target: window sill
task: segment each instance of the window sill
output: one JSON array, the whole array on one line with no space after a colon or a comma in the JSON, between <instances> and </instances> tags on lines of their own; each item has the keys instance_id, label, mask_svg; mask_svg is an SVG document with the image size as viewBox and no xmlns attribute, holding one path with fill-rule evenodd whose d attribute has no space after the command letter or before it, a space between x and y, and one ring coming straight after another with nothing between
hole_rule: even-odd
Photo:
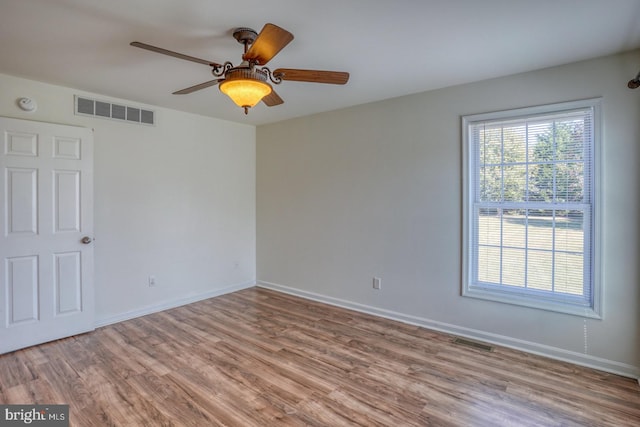
<instances>
[{"instance_id":1,"label":"window sill","mask_svg":"<svg viewBox=\"0 0 640 427\"><path fill-rule=\"evenodd\" d=\"M475 288L470 290L468 286L463 286L462 296L467 297L492 301L542 310L572 315L581 317L602 320L602 313L590 307L567 304L555 301L539 299L535 299L525 296L518 295L507 292L502 292L494 290L480 289Z\"/></svg>"}]
</instances>

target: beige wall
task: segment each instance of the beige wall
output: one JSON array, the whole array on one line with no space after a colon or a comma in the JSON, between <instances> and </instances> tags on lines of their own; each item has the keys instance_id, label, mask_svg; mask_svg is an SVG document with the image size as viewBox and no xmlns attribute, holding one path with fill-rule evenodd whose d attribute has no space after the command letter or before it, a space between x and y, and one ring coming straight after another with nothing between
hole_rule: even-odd
<instances>
[{"instance_id":1,"label":"beige wall","mask_svg":"<svg viewBox=\"0 0 640 427\"><path fill-rule=\"evenodd\" d=\"M260 284L274 288L439 329L504 344L632 376L640 376L640 167L640 92L627 89L626 84L640 69L640 53L636 52L413 95L259 127L257 131L257 268ZM478 113L603 96L603 220L604 320L596 320L504 304L461 297L461 115ZM382 291L372 290L372 276L382 277Z\"/></svg>"},{"instance_id":2,"label":"beige wall","mask_svg":"<svg viewBox=\"0 0 640 427\"><path fill-rule=\"evenodd\" d=\"M255 283L255 127L165 109L146 106L156 111L157 125L153 127L73 115L74 94L110 100L106 97L4 75L0 75L0 115L5 116L89 127L94 129L94 180L96 317L99 325L171 306L190 299L197 299ZM18 109L15 100L25 96L35 98L39 107L36 113L25 113ZM148 287L148 275L155 275L157 285L152 288ZM124 105L140 105L120 100Z\"/></svg>"}]
</instances>

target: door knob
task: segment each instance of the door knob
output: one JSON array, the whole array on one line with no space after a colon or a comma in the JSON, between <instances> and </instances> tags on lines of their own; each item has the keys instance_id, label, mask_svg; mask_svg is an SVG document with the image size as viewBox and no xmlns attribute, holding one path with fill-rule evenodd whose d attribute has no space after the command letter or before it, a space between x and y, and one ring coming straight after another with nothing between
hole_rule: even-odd
<instances>
[{"instance_id":1,"label":"door knob","mask_svg":"<svg viewBox=\"0 0 640 427\"><path fill-rule=\"evenodd\" d=\"M81 240L82 243L85 244L90 244L93 240L92 238L88 236L84 236Z\"/></svg>"}]
</instances>

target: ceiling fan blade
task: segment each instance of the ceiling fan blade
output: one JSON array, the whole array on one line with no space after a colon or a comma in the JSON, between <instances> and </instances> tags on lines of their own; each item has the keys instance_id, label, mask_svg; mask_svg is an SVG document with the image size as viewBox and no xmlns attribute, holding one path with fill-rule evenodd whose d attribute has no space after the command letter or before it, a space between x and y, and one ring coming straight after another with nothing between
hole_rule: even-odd
<instances>
[{"instance_id":1,"label":"ceiling fan blade","mask_svg":"<svg viewBox=\"0 0 640 427\"><path fill-rule=\"evenodd\" d=\"M347 83L349 79L349 73L345 72L313 70L290 69L281 68L273 71L272 75L276 78L280 78L284 80L319 83L336 84L342 85Z\"/></svg>"},{"instance_id":2,"label":"ceiling fan blade","mask_svg":"<svg viewBox=\"0 0 640 427\"><path fill-rule=\"evenodd\" d=\"M221 65L212 61L210 61L179 53L144 43L135 41L130 43L130 45L136 47L174 57L181 59L203 64L208 65L212 67L220 67Z\"/></svg>"},{"instance_id":3,"label":"ceiling fan blade","mask_svg":"<svg viewBox=\"0 0 640 427\"><path fill-rule=\"evenodd\" d=\"M179 95L188 94L205 88L213 86L224 80L225 79L217 79L213 80L198 84L178 91L172 93L175 95Z\"/></svg>"},{"instance_id":4,"label":"ceiling fan blade","mask_svg":"<svg viewBox=\"0 0 640 427\"><path fill-rule=\"evenodd\" d=\"M249 49L243 56L243 60L254 61L259 65L264 65L268 62L282 49L293 40L294 36L290 32L268 22L263 28Z\"/></svg>"},{"instance_id":5,"label":"ceiling fan blade","mask_svg":"<svg viewBox=\"0 0 640 427\"><path fill-rule=\"evenodd\" d=\"M262 101L263 102L269 107L279 105L284 103L284 102L280 96L273 90L272 91L269 95L268 95L263 98Z\"/></svg>"}]
</instances>

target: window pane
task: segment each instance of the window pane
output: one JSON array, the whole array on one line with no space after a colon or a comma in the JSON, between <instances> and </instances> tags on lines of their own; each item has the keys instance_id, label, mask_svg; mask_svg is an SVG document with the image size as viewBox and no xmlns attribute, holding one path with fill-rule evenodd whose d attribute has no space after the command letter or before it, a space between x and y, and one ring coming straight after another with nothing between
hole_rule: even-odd
<instances>
[{"instance_id":1,"label":"window pane","mask_svg":"<svg viewBox=\"0 0 640 427\"><path fill-rule=\"evenodd\" d=\"M584 246L583 217L579 212L571 211L561 211L563 215L557 215L556 220L554 248L556 251L560 251L582 253Z\"/></svg>"},{"instance_id":2,"label":"window pane","mask_svg":"<svg viewBox=\"0 0 640 427\"><path fill-rule=\"evenodd\" d=\"M582 160L584 153L584 120L569 120L556 122L555 129L556 159L561 160Z\"/></svg>"},{"instance_id":3,"label":"window pane","mask_svg":"<svg viewBox=\"0 0 640 427\"><path fill-rule=\"evenodd\" d=\"M556 164L555 170L556 176L555 180L556 184L556 202L561 203L582 203L584 191L584 164L581 162L571 162L569 163L562 163Z\"/></svg>"},{"instance_id":4,"label":"window pane","mask_svg":"<svg viewBox=\"0 0 640 427\"><path fill-rule=\"evenodd\" d=\"M495 127L493 128L482 128L479 132L479 161L480 165L489 164L493 164L493 165L501 163L501 153L502 149L501 134L501 127Z\"/></svg>"},{"instance_id":5,"label":"window pane","mask_svg":"<svg viewBox=\"0 0 640 427\"><path fill-rule=\"evenodd\" d=\"M528 199L528 201L537 202L553 202L553 196L555 172L555 165L552 163L547 163L545 164L535 164L529 165Z\"/></svg>"},{"instance_id":6,"label":"window pane","mask_svg":"<svg viewBox=\"0 0 640 427\"><path fill-rule=\"evenodd\" d=\"M527 227L527 235L528 247L533 249L553 250L554 226L553 210L528 210Z\"/></svg>"},{"instance_id":7,"label":"window pane","mask_svg":"<svg viewBox=\"0 0 640 427\"><path fill-rule=\"evenodd\" d=\"M521 163L526 161L526 128L524 124L523 125L504 128L503 133L503 163Z\"/></svg>"},{"instance_id":8,"label":"window pane","mask_svg":"<svg viewBox=\"0 0 640 427\"><path fill-rule=\"evenodd\" d=\"M526 245L526 229L525 224L526 218L524 215L520 215L518 211L513 210L508 213L505 213L503 217L503 240L502 244L507 247L523 248L524 249Z\"/></svg>"},{"instance_id":9,"label":"window pane","mask_svg":"<svg viewBox=\"0 0 640 427\"><path fill-rule=\"evenodd\" d=\"M564 252L556 252L554 256L554 290L557 292L579 295L583 295L583 256L580 254L575 254Z\"/></svg>"},{"instance_id":10,"label":"window pane","mask_svg":"<svg viewBox=\"0 0 640 427\"><path fill-rule=\"evenodd\" d=\"M544 120L542 121L529 121L527 129L528 157L529 161L539 161L533 159L539 159L541 147L538 147L539 136L546 134L552 131L553 122L548 120ZM549 147L544 147L542 148L549 149Z\"/></svg>"},{"instance_id":11,"label":"window pane","mask_svg":"<svg viewBox=\"0 0 640 427\"><path fill-rule=\"evenodd\" d=\"M527 263L527 283L529 288L540 290L551 291L553 290L553 278L552 274L553 266L552 252L531 250L528 252Z\"/></svg>"},{"instance_id":12,"label":"window pane","mask_svg":"<svg viewBox=\"0 0 640 427\"><path fill-rule=\"evenodd\" d=\"M499 246L501 243L501 227L500 218L496 211L490 212L490 210L481 211L481 212L478 218L478 243L481 245L488 245Z\"/></svg>"},{"instance_id":13,"label":"window pane","mask_svg":"<svg viewBox=\"0 0 640 427\"><path fill-rule=\"evenodd\" d=\"M500 283L500 248L480 246L478 249L478 263L477 267L478 277L478 281L489 283Z\"/></svg>"},{"instance_id":14,"label":"window pane","mask_svg":"<svg viewBox=\"0 0 640 427\"><path fill-rule=\"evenodd\" d=\"M502 167L497 166L480 167L480 201L502 201Z\"/></svg>"},{"instance_id":15,"label":"window pane","mask_svg":"<svg viewBox=\"0 0 640 427\"><path fill-rule=\"evenodd\" d=\"M526 177L526 165L519 165L517 166L505 166L503 169L503 174L504 178L503 183L504 186L503 191L503 201L525 201Z\"/></svg>"},{"instance_id":16,"label":"window pane","mask_svg":"<svg viewBox=\"0 0 640 427\"><path fill-rule=\"evenodd\" d=\"M508 249L503 249L502 273L503 279L503 283L507 285L525 287L525 251L517 249Z\"/></svg>"}]
</instances>

